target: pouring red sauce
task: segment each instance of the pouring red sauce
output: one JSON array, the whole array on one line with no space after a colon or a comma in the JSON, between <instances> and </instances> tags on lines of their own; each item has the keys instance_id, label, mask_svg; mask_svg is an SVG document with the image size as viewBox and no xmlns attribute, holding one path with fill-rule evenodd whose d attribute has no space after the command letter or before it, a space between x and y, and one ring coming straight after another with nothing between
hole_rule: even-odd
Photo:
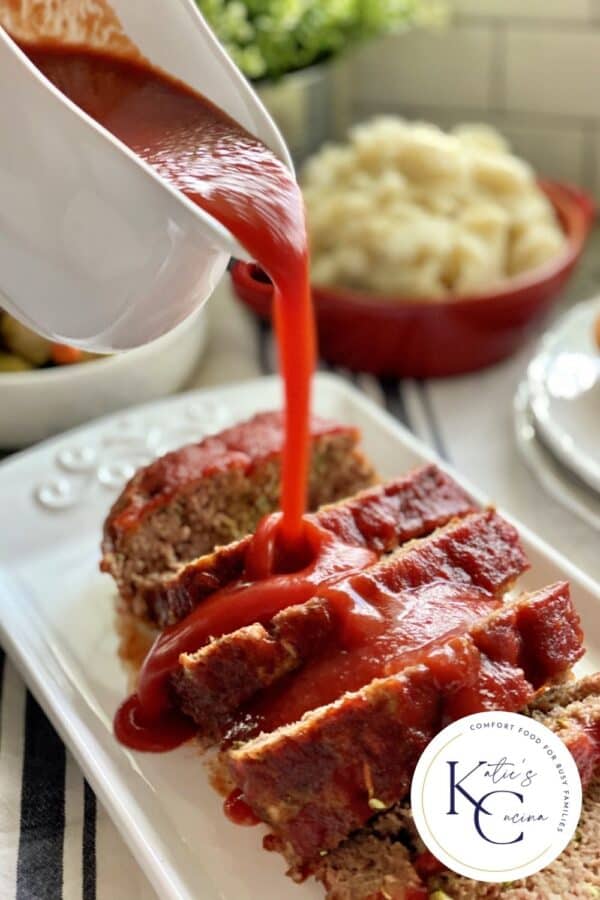
<instances>
[{"instance_id":1,"label":"pouring red sauce","mask_svg":"<svg viewBox=\"0 0 600 900\"><path fill-rule=\"evenodd\" d=\"M63 93L139 155L169 183L225 226L269 275L275 286L275 325L285 392L286 439L283 456L282 513L264 520L248 548L243 579L208 598L181 623L165 630L156 641L140 672L138 692L126 700L115 715L115 736L133 749L156 751L171 749L194 735L193 723L172 710L168 682L182 652L194 651L213 638L255 622L266 622L285 607L309 600L318 590L330 605L337 627L330 653L321 656L290 682L276 688L255 711L257 719L266 724L284 722L386 671L387 660L407 661L410 648L419 649L437 633L428 617L428 592L415 590L398 618L399 604L391 604L382 585L356 591L346 576L370 566L377 556L364 548L349 547L309 517L304 518L309 456L308 420L314 355L313 319L310 298L306 231L300 190L286 167L259 141L204 98L182 84L144 64L84 50L53 47L27 49L32 60ZM490 598L470 595L468 603L449 604L441 632L447 634L465 623L465 608L473 617ZM240 797L229 802L229 815L248 819ZM326 589L344 578L345 589Z\"/></svg>"},{"instance_id":2,"label":"pouring red sauce","mask_svg":"<svg viewBox=\"0 0 600 900\"><path fill-rule=\"evenodd\" d=\"M167 750L191 736L191 726L169 709L166 687L169 672L183 649L196 649L208 636L224 632L240 620L233 613L243 604L242 621L262 620L290 603L307 599L315 583L316 571L328 573L332 561L325 547L322 560L313 545L309 570L290 577L274 574L271 564L275 546L286 561L276 568L281 573L306 568L301 562L307 546L315 543L311 528L304 520L309 459L308 415L315 348L313 317L309 285L307 240L301 191L283 163L263 144L206 99L187 86L141 62L114 57L101 52L56 46L32 46L23 48L32 61L57 88L153 167L164 179L226 227L269 275L275 286L275 324L285 395L285 442L282 465L282 517L255 538L247 565L250 580L271 575L259 589L242 585L214 598L177 636L165 631L142 672L139 695L127 699L115 717L116 738L135 749ZM340 564L346 564L343 552L339 557Z\"/></svg>"},{"instance_id":3,"label":"pouring red sauce","mask_svg":"<svg viewBox=\"0 0 600 900\"><path fill-rule=\"evenodd\" d=\"M137 694L125 701L119 709L115 718L115 734L122 743L139 750L158 750L162 741L166 742L165 750L176 746L178 733L185 740L184 718L179 719L171 708L169 681L182 653L195 651L209 640L256 622L266 622L287 606L303 603L313 597L319 585L335 582L350 573L360 571L376 561L376 554L364 548L348 546L310 517L304 518L303 544L297 545L293 554L281 553L276 540L280 516L275 514L262 520L248 550L244 575L238 582L211 595L181 622L164 630L155 642L145 660L139 675ZM287 571L291 561L295 571Z\"/></svg>"},{"instance_id":4,"label":"pouring red sauce","mask_svg":"<svg viewBox=\"0 0 600 900\"><path fill-rule=\"evenodd\" d=\"M286 439L283 458L280 541L292 549L302 541L309 457L308 419L315 344L309 284L307 242L301 191L286 167L266 146L202 96L176 80L140 62L118 58L96 51L56 46L33 46L23 48L31 60L57 88L153 167L167 181L226 227L269 275L275 286L275 325L278 342L280 367L284 382Z\"/></svg>"},{"instance_id":5,"label":"pouring red sauce","mask_svg":"<svg viewBox=\"0 0 600 900\"><path fill-rule=\"evenodd\" d=\"M333 586L323 585L317 595L325 599L336 618L336 626L331 643L299 669L260 693L257 699L242 709L232 730L235 740L246 739L261 731L270 731L299 719L306 712L332 702L346 692L357 690L375 678L389 676L408 666L422 663L424 656L449 638L463 634L469 625L496 609L501 603L486 591L472 586L440 581L411 586L396 584L392 593L369 572L358 576L346 578Z\"/></svg>"}]
</instances>

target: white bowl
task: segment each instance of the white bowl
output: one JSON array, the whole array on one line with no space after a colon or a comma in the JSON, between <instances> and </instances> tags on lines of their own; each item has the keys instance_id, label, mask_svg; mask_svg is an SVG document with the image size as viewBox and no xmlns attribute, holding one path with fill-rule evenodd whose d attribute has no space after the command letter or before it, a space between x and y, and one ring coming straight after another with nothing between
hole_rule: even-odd
<instances>
[{"instance_id":1,"label":"white bowl","mask_svg":"<svg viewBox=\"0 0 600 900\"><path fill-rule=\"evenodd\" d=\"M167 395L182 386L192 373L202 353L206 335L205 313L201 312L188 319L168 334L143 347L113 356L77 364L13 373L0 373L0 447L15 449L32 443L101 415L129 406Z\"/></svg>"}]
</instances>

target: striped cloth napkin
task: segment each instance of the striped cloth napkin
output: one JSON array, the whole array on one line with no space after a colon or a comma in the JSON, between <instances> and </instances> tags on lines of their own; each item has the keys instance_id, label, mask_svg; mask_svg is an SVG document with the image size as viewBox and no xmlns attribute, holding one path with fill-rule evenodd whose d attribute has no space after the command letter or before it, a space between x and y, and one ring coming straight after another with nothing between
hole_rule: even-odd
<instances>
[{"instance_id":1,"label":"striped cloth napkin","mask_svg":"<svg viewBox=\"0 0 600 900\"><path fill-rule=\"evenodd\" d=\"M7 900L151 900L157 896L84 779L78 767L11 664L0 655L0 899ZM516 454L512 433L511 407L513 396L532 351L531 345L512 360L476 375L433 382L385 379L342 373L484 491L499 504L526 523L593 577L599 578L598 534L544 495ZM190 387L203 387L251 378L275 370L274 346L270 329L234 303L226 280L210 302L210 333L208 351Z\"/></svg>"}]
</instances>

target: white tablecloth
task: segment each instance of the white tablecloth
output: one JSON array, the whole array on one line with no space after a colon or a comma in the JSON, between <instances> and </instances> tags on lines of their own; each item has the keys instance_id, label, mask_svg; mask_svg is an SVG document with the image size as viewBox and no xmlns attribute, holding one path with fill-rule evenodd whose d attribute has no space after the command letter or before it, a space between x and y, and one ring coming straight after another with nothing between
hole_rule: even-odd
<instances>
[{"instance_id":1,"label":"white tablecloth","mask_svg":"<svg viewBox=\"0 0 600 900\"><path fill-rule=\"evenodd\" d=\"M0 898L27 900L147 900L156 896L77 768L9 662L4 659L1 682L0 753ZM499 504L522 520L592 576L600 578L599 534L546 497L517 455L513 438L511 401L532 350L531 345L510 361L478 374L433 382L406 380L401 383L343 373L405 423ZM273 370L273 346L269 331L233 301L226 280L209 304L210 332L208 350L190 387L202 387L249 378ZM600 274L594 266L596 238L564 304L589 296L600 282Z\"/></svg>"}]
</instances>

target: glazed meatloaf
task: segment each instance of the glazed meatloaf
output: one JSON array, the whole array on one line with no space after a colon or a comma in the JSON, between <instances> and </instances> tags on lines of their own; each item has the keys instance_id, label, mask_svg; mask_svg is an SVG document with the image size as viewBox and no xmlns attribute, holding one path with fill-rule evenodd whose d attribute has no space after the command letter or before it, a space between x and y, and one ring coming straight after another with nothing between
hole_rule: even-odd
<instances>
[{"instance_id":1,"label":"glazed meatloaf","mask_svg":"<svg viewBox=\"0 0 600 900\"><path fill-rule=\"evenodd\" d=\"M386 667L388 672L399 667L425 643L429 643L466 626L483 611L493 610L504 593L528 565L513 527L492 511L484 511L451 522L426 539L412 541L364 573L343 579L330 588L316 589L314 598L302 605L289 607L264 624L252 623L207 644L194 653L184 653L172 682L180 708L198 724L200 737L209 742L224 736L238 709L258 693L298 669L300 674L287 685L288 694L296 693L291 709L297 718L310 707L312 681L319 681L319 702L333 701L342 689L353 690L377 673L366 669L363 661L342 686L338 673L332 697L323 694L324 665L335 650L336 636L344 627L330 591L355 597L364 588L365 578L380 591L393 593L393 617L402 619L402 632L395 635L399 645ZM254 709L250 718L256 727L262 720ZM390 653L389 636L385 635L386 653ZM440 591L440 583L447 582L447 592ZM423 619L429 624L423 637Z\"/></svg>"},{"instance_id":2,"label":"glazed meatloaf","mask_svg":"<svg viewBox=\"0 0 600 900\"><path fill-rule=\"evenodd\" d=\"M225 765L251 808L270 826L293 870L303 871L369 819L374 810L391 806L406 794L418 757L434 734L449 721L486 708L515 711L528 704L547 683L564 676L583 653L581 629L565 583L560 583L502 606L470 626L462 635L449 638L420 653L418 662L387 678L377 678L357 692L343 694L339 700L306 713L300 720L225 751Z\"/></svg>"},{"instance_id":3,"label":"glazed meatloaf","mask_svg":"<svg viewBox=\"0 0 600 900\"><path fill-rule=\"evenodd\" d=\"M284 436L282 415L277 412L266 412L213 436L165 455L136 472L112 507L104 527L101 569L112 574L127 606L141 617L146 617L146 605L137 592L186 562L252 532L263 515L276 509L279 503L281 458ZM312 510L359 491L376 481L374 470L360 449L357 429L313 417L310 428L312 448L308 504Z\"/></svg>"},{"instance_id":4,"label":"glazed meatloaf","mask_svg":"<svg viewBox=\"0 0 600 900\"><path fill-rule=\"evenodd\" d=\"M409 807L399 804L375 817L369 823L320 859L313 873L326 889L326 900L415 900L562 900L589 900L600 894L600 672L590 676L545 690L523 713L533 716L560 736L576 759L584 788L583 808L578 829L570 844L556 860L537 874L505 884L482 883L448 872L424 848L416 831Z\"/></svg>"},{"instance_id":5,"label":"glazed meatloaf","mask_svg":"<svg viewBox=\"0 0 600 900\"><path fill-rule=\"evenodd\" d=\"M171 661L162 670L165 700L194 721L204 745L222 741L216 771L222 789L238 791L244 804L271 829L268 845L284 854L296 879L313 872L339 900L424 899L430 886L415 862L415 849L408 840L383 841L378 831L385 816L411 818L403 803L420 753L441 727L458 717L486 709L518 710L532 704L529 714L551 719L589 779L595 773L598 751L593 685L580 684L566 702L558 687L582 653L582 632L565 583L505 599L528 563L515 529L493 510L479 510L461 487L432 464L386 484L369 486L375 476L356 448L356 432L320 422L313 426L313 457L336 469L343 457L350 476L311 494L312 504L327 500L306 522L319 536L319 554L307 568L293 574L295 590L286 595L286 575L254 574L252 535L246 534L279 498L264 485L278 479L281 442L281 420L264 414L250 424L164 458L134 478L115 505L106 523L103 567L115 575L130 618L144 629L144 641L165 625L164 648ZM355 849L351 893L342 893L350 845ZM147 690L159 653L143 668L138 696ZM342 480L349 492L360 481L361 493L340 501ZM383 882L376 877L378 851L385 854ZM369 878L360 875L360 859L371 860ZM221 545L228 527L235 540ZM230 523L219 532L220 514ZM267 495L270 507L257 509Z\"/></svg>"},{"instance_id":6,"label":"glazed meatloaf","mask_svg":"<svg viewBox=\"0 0 600 900\"><path fill-rule=\"evenodd\" d=\"M349 545L368 548L379 554L389 553L409 540L427 535L453 518L464 516L475 509L475 503L455 481L432 463L418 468L401 477L365 490L339 502L321 507L316 514L317 522ZM247 548L253 536L248 535L240 540L221 547L180 567L175 573L138 587L138 601L143 603L149 618L162 627L173 624L186 616L207 596L243 576Z\"/></svg>"}]
</instances>

